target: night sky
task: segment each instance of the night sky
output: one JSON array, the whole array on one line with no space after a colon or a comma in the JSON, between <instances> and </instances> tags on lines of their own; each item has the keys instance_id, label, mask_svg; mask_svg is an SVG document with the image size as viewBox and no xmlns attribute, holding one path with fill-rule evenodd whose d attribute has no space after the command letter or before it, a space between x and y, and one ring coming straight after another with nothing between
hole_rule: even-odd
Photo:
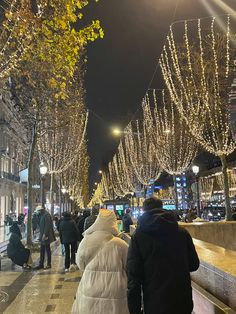
<instances>
[{"instance_id":1,"label":"night sky","mask_svg":"<svg viewBox=\"0 0 236 314\"><path fill-rule=\"evenodd\" d=\"M215 9L218 14L226 13L216 4L225 3L236 10L236 0L119 0L100 0L99 2L90 4L85 11L86 20L99 19L105 32L104 40L99 40L89 46L87 51L88 57L86 80L86 106L91 110L88 129L88 142L91 167L90 172L90 186L99 179L98 170L110 159L118 144L118 140L112 136L111 131L113 126L125 127L139 107L148 87L160 88L160 69L158 68L153 78L153 75L171 23L178 20L202 17L213 15ZM206 4L214 10L210 13L206 7Z\"/></svg>"}]
</instances>

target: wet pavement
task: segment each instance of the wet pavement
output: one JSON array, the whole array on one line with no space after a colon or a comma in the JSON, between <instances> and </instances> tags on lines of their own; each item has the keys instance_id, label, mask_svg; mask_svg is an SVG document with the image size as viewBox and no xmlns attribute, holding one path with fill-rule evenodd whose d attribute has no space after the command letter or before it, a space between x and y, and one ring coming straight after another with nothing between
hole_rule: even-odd
<instances>
[{"instance_id":1,"label":"wet pavement","mask_svg":"<svg viewBox=\"0 0 236 314\"><path fill-rule=\"evenodd\" d=\"M11 314L35 314L48 313L67 314L71 313L71 309L81 276L80 271L65 274L64 269L64 258L61 254L60 246L55 246L52 258L52 269L28 272L22 272L21 267L16 266L12 269L10 259L4 259L2 263L2 270L0 273L0 289L8 294L10 300L0 303L0 313ZM39 253L33 253L33 260L38 261Z\"/></svg>"}]
</instances>

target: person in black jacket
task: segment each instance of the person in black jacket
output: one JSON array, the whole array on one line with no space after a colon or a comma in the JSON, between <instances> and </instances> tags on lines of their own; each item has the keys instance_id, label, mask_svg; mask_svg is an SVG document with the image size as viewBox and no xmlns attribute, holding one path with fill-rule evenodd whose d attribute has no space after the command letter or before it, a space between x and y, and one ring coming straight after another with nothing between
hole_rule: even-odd
<instances>
[{"instance_id":1,"label":"person in black jacket","mask_svg":"<svg viewBox=\"0 0 236 314\"><path fill-rule=\"evenodd\" d=\"M29 270L31 269L32 261L30 251L29 249L25 248L21 241L22 238L20 230L17 222L13 222L12 226L10 228L11 235L9 239L9 242L7 248L7 254L8 256L12 261L14 263L17 265L22 266L24 270Z\"/></svg>"},{"instance_id":2,"label":"person in black jacket","mask_svg":"<svg viewBox=\"0 0 236 314\"><path fill-rule=\"evenodd\" d=\"M132 211L129 209L127 209L125 215L122 217L123 231L126 233L130 232L130 225L134 224L133 223L130 213Z\"/></svg>"},{"instance_id":3,"label":"person in black jacket","mask_svg":"<svg viewBox=\"0 0 236 314\"><path fill-rule=\"evenodd\" d=\"M90 216L90 211L87 209L86 208L83 212L83 213L79 218L77 224L77 225L79 232L79 242L81 242L83 238L84 226L86 218Z\"/></svg>"},{"instance_id":4,"label":"person in black jacket","mask_svg":"<svg viewBox=\"0 0 236 314\"><path fill-rule=\"evenodd\" d=\"M64 244L65 250L65 270L66 272L73 269L75 270L76 266L75 260L75 256L77 249L77 242L79 238L79 231L74 220L72 219L72 215L68 212L64 212L63 215L64 216L63 220L61 220L59 227L59 232L61 243Z\"/></svg>"},{"instance_id":5,"label":"person in black jacket","mask_svg":"<svg viewBox=\"0 0 236 314\"><path fill-rule=\"evenodd\" d=\"M54 232L53 223L52 218L48 211L43 207L40 210L40 215L39 230L40 236L39 234L40 246L40 260L39 265L34 268L36 270L44 269L45 252L47 253L47 265L45 269L51 269L51 251L50 244L56 240Z\"/></svg>"},{"instance_id":6,"label":"person in black jacket","mask_svg":"<svg viewBox=\"0 0 236 314\"><path fill-rule=\"evenodd\" d=\"M139 223L137 228L131 239L128 253L127 264L128 286L128 302L130 314L140 314L142 306L141 297L143 292L144 314L188 314L192 313L193 305L190 272L198 270L199 264L199 260L190 234L184 229L178 226L177 220L175 214L162 208L162 201L153 197L145 201L143 207L144 213L139 219Z\"/></svg>"},{"instance_id":7,"label":"person in black jacket","mask_svg":"<svg viewBox=\"0 0 236 314\"><path fill-rule=\"evenodd\" d=\"M84 222L84 231L86 231L96 220L99 213L99 207L95 205L91 210L90 212L90 216L87 217Z\"/></svg>"}]
</instances>

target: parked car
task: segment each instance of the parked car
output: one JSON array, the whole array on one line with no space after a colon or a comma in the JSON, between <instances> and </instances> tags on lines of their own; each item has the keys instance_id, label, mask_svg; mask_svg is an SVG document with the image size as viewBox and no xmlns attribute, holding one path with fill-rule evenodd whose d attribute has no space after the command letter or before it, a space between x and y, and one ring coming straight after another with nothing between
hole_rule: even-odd
<instances>
[{"instance_id":1,"label":"parked car","mask_svg":"<svg viewBox=\"0 0 236 314\"><path fill-rule=\"evenodd\" d=\"M224 219L225 217L225 207L220 207L221 206L217 207L206 207L204 208L202 218L209 221L219 221Z\"/></svg>"}]
</instances>

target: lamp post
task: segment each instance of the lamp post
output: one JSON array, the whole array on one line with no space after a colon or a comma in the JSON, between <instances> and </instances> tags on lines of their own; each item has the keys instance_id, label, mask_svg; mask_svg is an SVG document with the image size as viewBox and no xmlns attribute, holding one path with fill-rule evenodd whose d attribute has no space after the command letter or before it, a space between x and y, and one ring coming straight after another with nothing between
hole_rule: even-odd
<instances>
[{"instance_id":1,"label":"lamp post","mask_svg":"<svg viewBox=\"0 0 236 314\"><path fill-rule=\"evenodd\" d=\"M129 193L131 194L131 208L133 212L134 209L134 197L135 193L133 192Z\"/></svg>"},{"instance_id":2,"label":"lamp post","mask_svg":"<svg viewBox=\"0 0 236 314\"><path fill-rule=\"evenodd\" d=\"M195 175L196 179L197 193L197 216L200 217L200 213L201 215L200 210L201 208L199 207L201 207L200 202L199 184L199 175L198 177L199 170L199 166L195 165L193 167L192 165L192 170Z\"/></svg>"},{"instance_id":3,"label":"lamp post","mask_svg":"<svg viewBox=\"0 0 236 314\"><path fill-rule=\"evenodd\" d=\"M65 210L65 195L66 191L67 191L65 187L63 186L61 190L61 191L63 195L63 203L62 201L63 205L63 213Z\"/></svg>"},{"instance_id":4,"label":"lamp post","mask_svg":"<svg viewBox=\"0 0 236 314\"><path fill-rule=\"evenodd\" d=\"M45 196L45 190L44 192L45 188L44 186L45 180L45 176L47 173L48 168L47 167L42 161L39 166L39 168L41 176L41 203L43 208L45 208L45 201L46 203Z\"/></svg>"}]
</instances>

